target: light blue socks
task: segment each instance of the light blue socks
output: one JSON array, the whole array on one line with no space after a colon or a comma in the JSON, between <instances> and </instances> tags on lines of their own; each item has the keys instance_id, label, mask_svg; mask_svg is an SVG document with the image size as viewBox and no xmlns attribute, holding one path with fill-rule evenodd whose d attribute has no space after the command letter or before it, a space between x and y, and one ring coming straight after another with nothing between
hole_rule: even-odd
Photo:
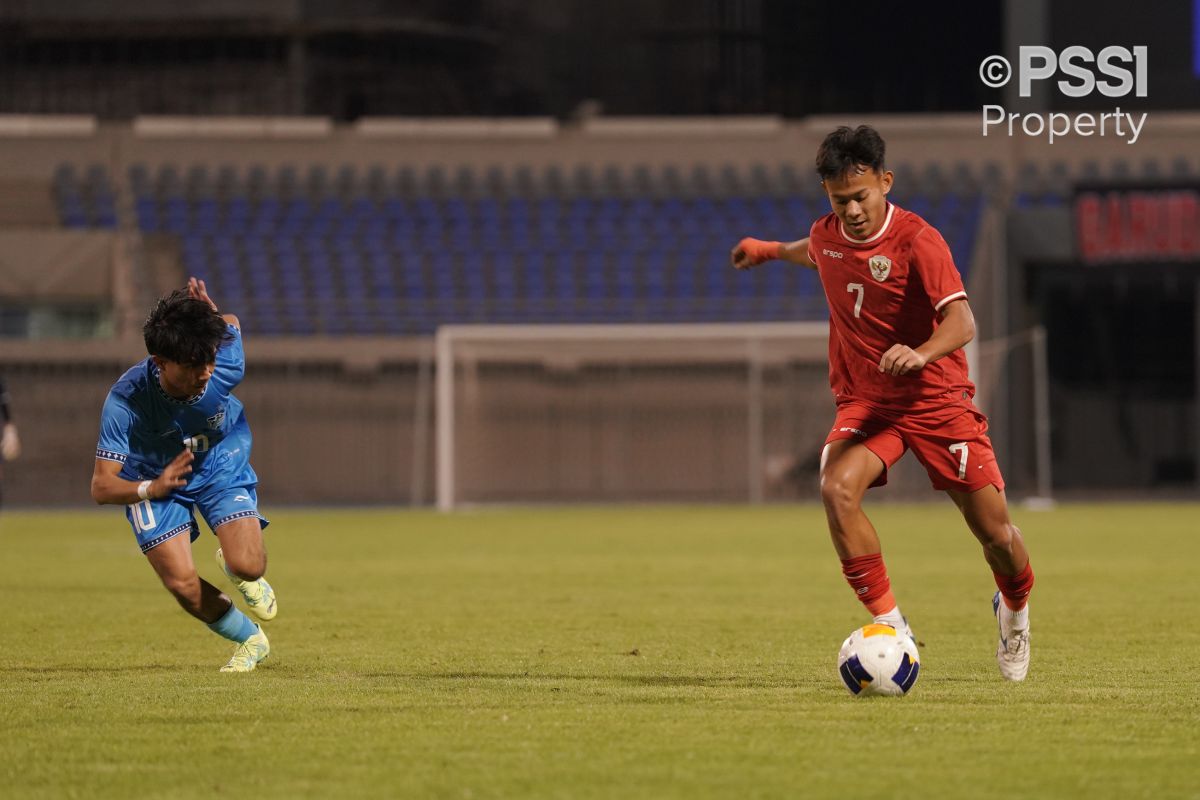
<instances>
[{"instance_id":1,"label":"light blue socks","mask_svg":"<svg viewBox=\"0 0 1200 800\"><path fill-rule=\"evenodd\" d=\"M208 624L209 629L222 637L237 643L246 642L256 631L258 626L233 604L231 604L229 611L215 622Z\"/></svg>"}]
</instances>

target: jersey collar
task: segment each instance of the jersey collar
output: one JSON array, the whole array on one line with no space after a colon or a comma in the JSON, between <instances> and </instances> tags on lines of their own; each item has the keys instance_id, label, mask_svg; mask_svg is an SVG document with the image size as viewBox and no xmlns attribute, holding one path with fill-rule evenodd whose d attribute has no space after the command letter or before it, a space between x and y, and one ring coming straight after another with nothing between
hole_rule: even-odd
<instances>
[{"instance_id":1,"label":"jersey collar","mask_svg":"<svg viewBox=\"0 0 1200 800\"><path fill-rule=\"evenodd\" d=\"M152 359L149 362L151 380L161 397L170 403L176 405L182 405L187 406L194 405L202 399L207 391L208 384L206 384L204 390L199 394L186 399L178 399L171 396L162 388L160 377L160 371Z\"/></svg>"},{"instance_id":2,"label":"jersey collar","mask_svg":"<svg viewBox=\"0 0 1200 800\"><path fill-rule=\"evenodd\" d=\"M880 239L888 229L892 220L895 206L889 202L887 204L887 213L883 224L877 232L868 238L864 239L858 239L850 236L847 232L843 224L839 221L839 230L844 239L850 243L858 245L870 244Z\"/></svg>"}]
</instances>

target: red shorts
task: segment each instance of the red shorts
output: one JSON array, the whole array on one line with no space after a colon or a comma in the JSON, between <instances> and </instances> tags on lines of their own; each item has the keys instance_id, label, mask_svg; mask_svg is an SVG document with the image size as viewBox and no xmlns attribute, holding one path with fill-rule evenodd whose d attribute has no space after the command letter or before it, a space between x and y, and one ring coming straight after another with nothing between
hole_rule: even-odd
<instances>
[{"instance_id":1,"label":"red shorts","mask_svg":"<svg viewBox=\"0 0 1200 800\"><path fill-rule=\"evenodd\" d=\"M885 469L871 486L881 486L887 483L887 470L901 458L907 449L911 449L926 470L934 489L972 492L990 484L1003 492L1004 484L987 431L987 418L972 403L955 404L931 411L898 415L884 412L865 403L850 401L840 405L826 444L835 440L852 439L859 441L884 462Z\"/></svg>"}]
</instances>

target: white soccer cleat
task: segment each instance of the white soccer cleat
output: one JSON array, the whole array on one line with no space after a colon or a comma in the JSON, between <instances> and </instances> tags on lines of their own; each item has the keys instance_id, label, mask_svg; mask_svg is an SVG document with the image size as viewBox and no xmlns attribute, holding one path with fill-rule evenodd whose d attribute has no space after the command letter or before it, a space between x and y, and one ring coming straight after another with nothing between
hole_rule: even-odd
<instances>
[{"instance_id":1,"label":"white soccer cleat","mask_svg":"<svg viewBox=\"0 0 1200 800\"><path fill-rule=\"evenodd\" d=\"M269 641L260 626L251 637L237 646L229 662L219 670L224 673L253 671L259 663L268 657L270 650Z\"/></svg>"},{"instance_id":2,"label":"white soccer cleat","mask_svg":"<svg viewBox=\"0 0 1200 800\"><path fill-rule=\"evenodd\" d=\"M229 572L224 560L222 549L218 548L215 555L218 564L243 596L251 613L263 621L271 621L277 614L277 605L274 590L264 578L253 581L244 581Z\"/></svg>"},{"instance_id":3,"label":"white soccer cleat","mask_svg":"<svg viewBox=\"0 0 1200 800\"><path fill-rule=\"evenodd\" d=\"M905 616L890 611L889 614L874 617L874 623L886 625L895 629L899 635L906 636L914 642L919 647L925 647L924 642L916 639L915 635ZM899 623L895 622L898 617Z\"/></svg>"},{"instance_id":4,"label":"white soccer cleat","mask_svg":"<svg viewBox=\"0 0 1200 800\"><path fill-rule=\"evenodd\" d=\"M1006 679L1012 681L1021 681L1025 679L1028 672L1030 660L1030 635L1028 621L1028 607L1022 610L1021 616L1024 621L1024 627L1020 628L1016 627L1018 613L1010 610L1001 599L1000 593L996 592L993 598L993 610L997 620L999 632L999 639L996 656L1001 675Z\"/></svg>"},{"instance_id":5,"label":"white soccer cleat","mask_svg":"<svg viewBox=\"0 0 1200 800\"><path fill-rule=\"evenodd\" d=\"M924 647L925 645L923 641L917 639L911 627L907 621L907 617L903 617L903 626L897 629L900 634L906 636L914 642L919 647Z\"/></svg>"}]
</instances>

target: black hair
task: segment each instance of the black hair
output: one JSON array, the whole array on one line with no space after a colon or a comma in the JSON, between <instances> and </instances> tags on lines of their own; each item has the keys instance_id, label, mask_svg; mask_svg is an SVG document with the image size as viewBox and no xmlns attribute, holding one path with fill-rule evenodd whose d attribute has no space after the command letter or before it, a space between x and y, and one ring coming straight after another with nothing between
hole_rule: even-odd
<instances>
[{"instance_id":1,"label":"black hair","mask_svg":"<svg viewBox=\"0 0 1200 800\"><path fill-rule=\"evenodd\" d=\"M854 129L842 125L826 136L818 150L816 158L816 169L822 181L841 178L857 167L871 168L881 175L884 171L886 143L872 126L862 125Z\"/></svg>"},{"instance_id":2,"label":"black hair","mask_svg":"<svg viewBox=\"0 0 1200 800\"><path fill-rule=\"evenodd\" d=\"M186 289L179 289L160 299L142 327L147 353L180 363L195 366L213 363L218 349L223 342L231 338L225 321L209 303L190 297Z\"/></svg>"}]
</instances>

